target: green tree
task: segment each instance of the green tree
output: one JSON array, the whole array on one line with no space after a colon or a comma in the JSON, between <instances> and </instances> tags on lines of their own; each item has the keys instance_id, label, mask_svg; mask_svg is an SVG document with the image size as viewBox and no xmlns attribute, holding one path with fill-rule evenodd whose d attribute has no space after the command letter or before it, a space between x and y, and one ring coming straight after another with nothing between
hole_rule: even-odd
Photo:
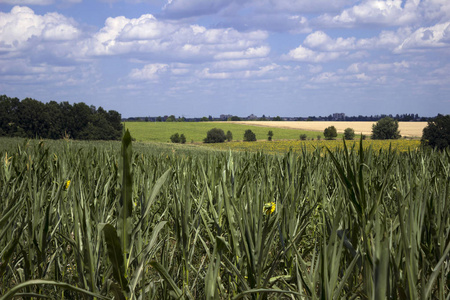
<instances>
[{"instance_id":1,"label":"green tree","mask_svg":"<svg viewBox=\"0 0 450 300\"><path fill-rule=\"evenodd\" d=\"M231 142L233 138L233 137L232 133L229 129L226 134L226 138L228 142Z\"/></svg>"},{"instance_id":2,"label":"green tree","mask_svg":"<svg viewBox=\"0 0 450 300\"><path fill-rule=\"evenodd\" d=\"M353 129L351 128L346 128L344 131L344 136L345 140L353 140L355 135L355 133Z\"/></svg>"},{"instance_id":3,"label":"green tree","mask_svg":"<svg viewBox=\"0 0 450 300\"><path fill-rule=\"evenodd\" d=\"M282 118L279 116L277 116L273 118L273 121L282 121Z\"/></svg>"},{"instance_id":4,"label":"green tree","mask_svg":"<svg viewBox=\"0 0 450 300\"><path fill-rule=\"evenodd\" d=\"M218 128L213 128L207 132L207 136L204 140L205 143L220 143L225 141L227 139L223 130Z\"/></svg>"},{"instance_id":5,"label":"green tree","mask_svg":"<svg viewBox=\"0 0 450 300\"><path fill-rule=\"evenodd\" d=\"M398 121L390 117L385 117L381 119L378 122L372 126L372 139L384 140L385 139L397 139L401 137L400 132L398 129Z\"/></svg>"},{"instance_id":6,"label":"green tree","mask_svg":"<svg viewBox=\"0 0 450 300\"><path fill-rule=\"evenodd\" d=\"M174 143L180 143L180 137L178 133L173 134L170 138L171 142Z\"/></svg>"},{"instance_id":7,"label":"green tree","mask_svg":"<svg viewBox=\"0 0 450 300\"><path fill-rule=\"evenodd\" d=\"M438 116L429 120L426 127L423 130L423 134L421 139L422 145L427 145L441 150L445 148L450 146L450 115L445 115L438 114Z\"/></svg>"},{"instance_id":8,"label":"green tree","mask_svg":"<svg viewBox=\"0 0 450 300\"><path fill-rule=\"evenodd\" d=\"M331 140L337 137L337 131L335 127L334 126L330 126L325 129L323 135L324 133L325 139L330 140Z\"/></svg>"},{"instance_id":9,"label":"green tree","mask_svg":"<svg viewBox=\"0 0 450 300\"><path fill-rule=\"evenodd\" d=\"M175 116L174 115L170 115L166 120L166 122L175 122L176 120Z\"/></svg>"},{"instance_id":10,"label":"green tree","mask_svg":"<svg viewBox=\"0 0 450 300\"><path fill-rule=\"evenodd\" d=\"M272 141L272 140L274 133L273 135L273 131L270 130L268 133L268 141Z\"/></svg>"},{"instance_id":11,"label":"green tree","mask_svg":"<svg viewBox=\"0 0 450 300\"><path fill-rule=\"evenodd\" d=\"M186 138L184 134L181 134L180 137L180 142L181 144L185 144L186 142Z\"/></svg>"},{"instance_id":12,"label":"green tree","mask_svg":"<svg viewBox=\"0 0 450 300\"><path fill-rule=\"evenodd\" d=\"M249 129L247 129L244 134L244 141L256 141L256 137L255 133L254 133Z\"/></svg>"},{"instance_id":13,"label":"green tree","mask_svg":"<svg viewBox=\"0 0 450 300\"><path fill-rule=\"evenodd\" d=\"M306 140L307 139L307 135L305 134L300 134L300 140Z\"/></svg>"},{"instance_id":14,"label":"green tree","mask_svg":"<svg viewBox=\"0 0 450 300\"><path fill-rule=\"evenodd\" d=\"M200 121L205 122L205 121L209 121L208 117L204 116L205 117L202 117Z\"/></svg>"}]
</instances>

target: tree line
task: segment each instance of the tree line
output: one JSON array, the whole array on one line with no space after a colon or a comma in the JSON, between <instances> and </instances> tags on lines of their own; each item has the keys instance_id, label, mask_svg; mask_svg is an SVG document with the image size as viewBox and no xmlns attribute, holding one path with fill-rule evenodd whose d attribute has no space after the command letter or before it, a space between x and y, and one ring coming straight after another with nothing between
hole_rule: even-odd
<instances>
[{"instance_id":1,"label":"tree line","mask_svg":"<svg viewBox=\"0 0 450 300\"><path fill-rule=\"evenodd\" d=\"M0 136L13 137L59 139L68 136L73 139L88 140L117 140L121 138L122 132L121 115L116 111L112 110L106 111L101 107L89 106L82 102L71 105L67 102L58 103L54 101L43 103L34 99L26 98L21 101L17 98L11 98L5 95L0 95Z\"/></svg>"}]
</instances>

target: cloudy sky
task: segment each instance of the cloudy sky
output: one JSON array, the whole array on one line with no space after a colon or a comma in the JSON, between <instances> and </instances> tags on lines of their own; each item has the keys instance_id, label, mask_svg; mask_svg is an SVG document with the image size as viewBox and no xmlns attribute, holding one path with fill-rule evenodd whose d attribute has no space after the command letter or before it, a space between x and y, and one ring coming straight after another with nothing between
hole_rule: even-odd
<instances>
[{"instance_id":1,"label":"cloudy sky","mask_svg":"<svg viewBox=\"0 0 450 300\"><path fill-rule=\"evenodd\" d=\"M0 94L21 98L30 97L45 102L49 100L79 102L119 111L123 117L171 115L190 117L217 116L221 114L283 116L328 115L335 112L357 115L416 113L422 116L434 116L438 113L450 114L450 0L145 0L0 0Z\"/></svg>"}]
</instances>

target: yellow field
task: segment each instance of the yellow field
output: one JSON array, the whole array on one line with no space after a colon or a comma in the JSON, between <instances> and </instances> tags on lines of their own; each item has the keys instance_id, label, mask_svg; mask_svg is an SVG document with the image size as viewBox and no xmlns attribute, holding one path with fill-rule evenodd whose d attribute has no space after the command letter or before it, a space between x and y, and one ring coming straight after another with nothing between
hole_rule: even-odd
<instances>
[{"instance_id":1,"label":"yellow field","mask_svg":"<svg viewBox=\"0 0 450 300\"><path fill-rule=\"evenodd\" d=\"M291 149L294 151L300 151L305 148L308 151L313 151L318 148L328 147L330 150L343 147L343 140L308 140L304 141L296 140L288 140L286 141L276 141L268 142L270 141L248 142L233 142L209 144L206 146L216 149L238 151L252 151L250 152L262 151L268 154L286 153ZM365 149L371 146L374 151L387 150L391 147L393 149L400 152L417 149L420 145L420 140L415 140L400 139L398 140L366 140L362 142ZM348 147L359 147L359 140L355 141L346 141Z\"/></svg>"},{"instance_id":2,"label":"yellow field","mask_svg":"<svg viewBox=\"0 0 450 300\"><path fill-rule=\"evenodd\" d=\"M357 121L353 122L331 121L235 121L226 123L232 123L259 126L305 130L318 131L323 132L324 129L330 126L335 126L338 132L339 133L343 133L346 128L353 128L356 134L361 134L370 135L372 131L372 125L377 122L361 122ZM423 129L427 124L427 122L399 122L399 128L401 136L414 137L421 137Z\"/></svg>"}]
</instances>

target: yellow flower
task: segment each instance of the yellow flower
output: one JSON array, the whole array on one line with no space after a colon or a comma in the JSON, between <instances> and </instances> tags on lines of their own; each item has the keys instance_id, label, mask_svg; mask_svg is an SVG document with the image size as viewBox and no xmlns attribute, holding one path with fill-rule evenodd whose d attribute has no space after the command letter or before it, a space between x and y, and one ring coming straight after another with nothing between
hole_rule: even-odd
<instances>
[{"instance_id":1,"label":"yellow flower","mask_svg":"<svg viewBox=\"0 0 450 300\"><path fill-rule=\"evenodd\" d=\"M69 188L70 184L71 181L69 180L67 180L64 185L64 189L67 190Z\"/></svg>"},{"instance_id":2,"label":"yellow flower","mask_svg":"<svg viewBox=\"0 0 450 300\"><path fill-rule=\"evenodd\" d=\"M273 213L275 211L276 207L276 206L275 202L269 202L271 203L266 203L263 208L263 212L267 215L269 215Z\"/></svg>"}]
</instances>

